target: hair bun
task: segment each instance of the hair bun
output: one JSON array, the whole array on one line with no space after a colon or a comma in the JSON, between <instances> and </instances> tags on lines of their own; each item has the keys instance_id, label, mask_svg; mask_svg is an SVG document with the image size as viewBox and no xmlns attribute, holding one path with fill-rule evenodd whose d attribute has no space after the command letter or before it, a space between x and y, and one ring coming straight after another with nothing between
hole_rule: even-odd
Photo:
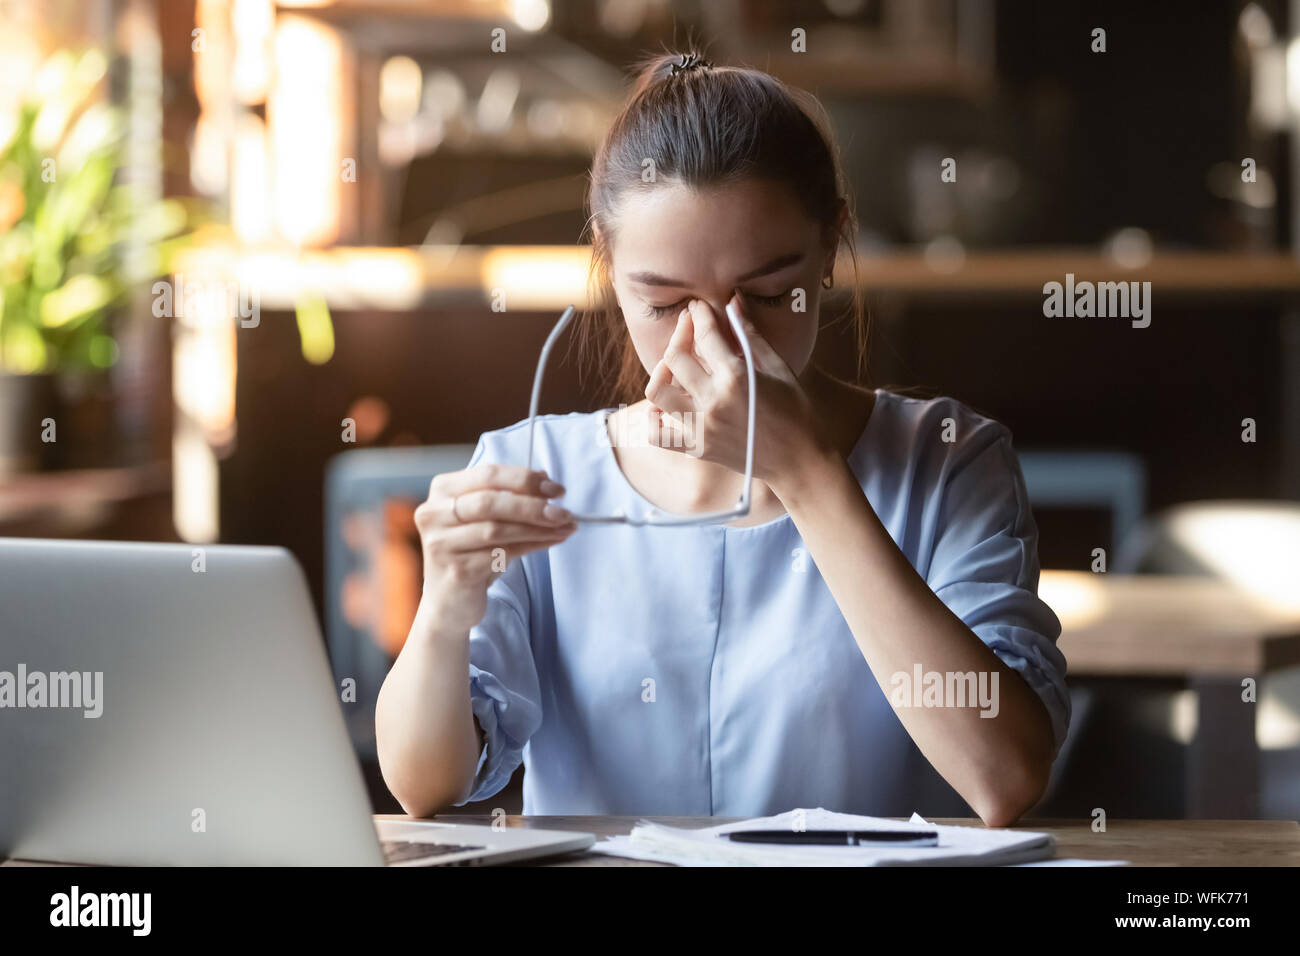
<instances>
[{"instance_id":1,"label":"hair bun","mask_svg":"<svg viewBox=\"0 0 1300 956\"><path fill-rule=\"evenodd\" d=\"M703 60L698 53L692 52L681 56L680 61L670 64L669 69L669 76L675 76L697 68L702 69L712 68L713 63Z\"/></svg>"}]
</instances>

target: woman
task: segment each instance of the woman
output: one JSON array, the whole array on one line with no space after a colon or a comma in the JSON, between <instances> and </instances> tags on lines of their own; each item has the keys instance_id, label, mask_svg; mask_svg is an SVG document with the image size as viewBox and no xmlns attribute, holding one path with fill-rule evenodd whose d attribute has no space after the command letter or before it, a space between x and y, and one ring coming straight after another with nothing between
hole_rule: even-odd
<instances>
[{"instance_id":1,"label":"woman","mask_svg":"<svg viewBox=\"0 0 1300 956\"><path fill-rule=\"evenodd\" d=\"M540 470L527 472L527 422L483 434L467 470L437 477L416 516L424 547L425 587L413 628L377 699L378 754L385 780L406 811L419 816L496 794L525 760L524 812L540 814L768 815L803 806L881 815L910 814L917 778L933 767L989 827L1011 824L1040 798L1070 718L1057 618L1037 597L1036 532L1008 430L948 398L923 401L836 381L811 363L822 288L830 286L837 250L856 230L827 121L814 100L757 71L710 66L694 55L649 63L594 159L589 196L595 279L610 308L584 317L585 341L598 340L628 406L539 418L536 439ZM704 512L735 505L744 473L747 401L745 366L723 310L730 301L741 315L757 369L757 434L751 511L728 525L667 528L573 524L572 513Z\"/></svg>"}]
</instances>

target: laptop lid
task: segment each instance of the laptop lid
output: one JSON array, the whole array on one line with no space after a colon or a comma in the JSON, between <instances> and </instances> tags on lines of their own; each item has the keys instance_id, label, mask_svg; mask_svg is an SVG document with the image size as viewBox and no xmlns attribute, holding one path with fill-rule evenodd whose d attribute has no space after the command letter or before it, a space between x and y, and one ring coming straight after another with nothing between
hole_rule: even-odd
<instances>
[{"instance_id":1,"label":"laptop lid","mask_svg":"<svg viewBox=\"0 0 1300 956\"><path fill-rule=\"evenodd\" d=\"M103 864L271 865L381 864L382 860L365 787L344 727L341 707L301 569L282 548L0 539L0 768L0 854L7 857Z\"/></svg>"}]
</instances>

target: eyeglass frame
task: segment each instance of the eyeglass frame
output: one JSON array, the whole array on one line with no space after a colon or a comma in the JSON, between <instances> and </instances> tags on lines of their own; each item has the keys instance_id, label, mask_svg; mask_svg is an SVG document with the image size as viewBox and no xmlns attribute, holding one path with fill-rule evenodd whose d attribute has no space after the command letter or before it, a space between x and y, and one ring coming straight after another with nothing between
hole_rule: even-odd
<instances>
[{"instance_id":1,"label":"eyeglass frame","mask_svg":"<svg viewBox=\"0 0 1300 956\"><path fill-rule=\"evenodd\" d=\"M753 475L756 399L756 379L750 342L733 304L729 302L725 309L730 325L740 344L745 362L748 392L746 459L743 490L736 507L691 515L678 515L652 507L640 517L629 516L618 512L610 516L574 514L573 521L586 524L626 524L632 526L690 526L719 524L733 518L746 516L750 512ZM575 306L568 305L544 343L535 374L530 403L527 469L531 471L533 467L535 431L543 375L555 343L576 313Z\"/></svg>"}]
</instances>

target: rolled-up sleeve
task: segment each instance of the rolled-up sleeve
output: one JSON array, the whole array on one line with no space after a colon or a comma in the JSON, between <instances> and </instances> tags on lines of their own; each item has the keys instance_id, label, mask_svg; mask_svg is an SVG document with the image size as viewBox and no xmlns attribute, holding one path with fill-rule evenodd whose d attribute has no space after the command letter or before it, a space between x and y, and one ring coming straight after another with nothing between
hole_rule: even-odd
<instances>
[{"instance_id":1,"label":"rolled-up sleeve","mask_svg":"<svg viewBox=\"0 0 1300 956\"><path fill-rule=\"evenodd\" d=\"M516 558L488 588L486 613L480 623L471 629L469 636L469 679L471 707L485 738L470 791L454 805L485 799L502 790L522 761L524 747L541 724L540 690L529 630L530 610L529 594L522 559ZM496 459L482 437L469 465Z\"/></svg>"},{"instance_id":2,"label":"rolled-up sleeve","mask_svg":"<svg viewBox=\"0 0 1300 956\"><path fill-rule=\"evenodd\" d=\"M1017 671L1042 700L1051 720L1055 757L1065 738L1072 713L1065 679L1067 662L1055 644L1062 628L1056 614L1037 595L1038 579L1037 530L1028 501L1023 476L1006 427L987 419L953 455L940 501L936 537L927 581L938 597L1010 668Z\"/></svg>"}]
</instances>

